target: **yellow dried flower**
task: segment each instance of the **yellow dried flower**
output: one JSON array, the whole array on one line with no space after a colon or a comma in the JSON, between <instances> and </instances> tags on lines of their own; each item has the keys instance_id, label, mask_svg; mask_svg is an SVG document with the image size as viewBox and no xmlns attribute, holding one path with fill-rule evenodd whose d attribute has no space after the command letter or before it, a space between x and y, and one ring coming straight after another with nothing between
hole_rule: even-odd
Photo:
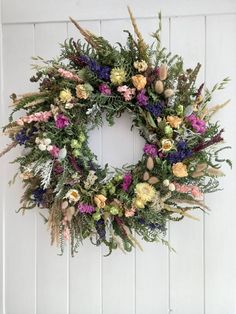
<instances>
[{"instance_id":1,"label":"yellow dried flower","mask_svg":"<svg viewBox=\"0 0 236 314\"><path fill-rule=\"evenodd\" d=\"M142 76L144 75L139 74L138 75L132 76L132 82L134 86L135 86L138 91L142 89L144 89L145 85L146 87L147 81L146 77Z\"/></svg>"},{"instance_id":2,"label":"yellow dried flower","mask_svg":"<svg viewBox=\"0 0 236 314\"><path fill-rule=\"evenodd\" d=\"M107 198L103 195L101 194L99 194L94 197L94 201L96 205L99 209L102 208L104 208L105 207Z\"/></svg>"},{"instance_id":3,"label":"yellow dried flower","mask_svg":"<svg viewBox=\"0 0 236 314\"><path fill-rule=\"evenodd\" d=\"M155 190L150 184L146 183L138 183L135 188L135 194L137 195L137 199L141 200L144 204L147 202L151 201L155 195Z\"/></svg>"},{"instance_id":4,"label":"yellow dried flower","mask_svg":"<svg viewBox=\"0 0 236 314\"><path fill-rule=\"evenodd\" d=\"M84 84L78 84L76 87L76 96L81 99L87 99L89 95L88 90L87 92L86 88Z\"/></svg>"},{"instance_id":5,"label":"yellow dried flower","mask_svg":"<svg viewBox=\"0 0 236 314\"><path fill-rule=\"evenodd\" d=\"M183 120L177 116L167 116L167 121L170 125L171 127L175 128L179 128L179 127Z\"/></svg>"},{"instance_id":6,"label":"yellow dried flower","mask_svg":"<svg viewBox=\"0 0 236 314\"><path fill-rule=\"evenodd\" d=\"M144 200L142 200L139 198L135 198L134 201L134 206L137 208L141 208L141 209L145 207L145 205L143 201Z\"/></svg>"},{"instance_id":7,"label":"yellow dried flower","mask_svg":"<svg viewBox=\"0 0 236 314\"><path fill-rule=\"evenodd\" d=\"M135 66L133 67L139 71L137 72L143 72L147 70L148 66L148 64L143 60L139 61L135 61L133 65Z\"/></svg>"},{"instance_id":8,"label":"yellow dried flower","mask_svg":"<svg viewBox=\"0 0 236 314\"><path fill-rule=\"evenodd\" d=\"M172 168L173 174L177 177L186 177L188 176L187 167L186 165L181 162L177 162L179 163L173 164Z\"/></svg>"},{"instance_id":9,"label":"yellow dried flower","mask_svg":"<svg viewBox=\"0 0 236 314\"><path fill-rule=\"evenodd\" d=\"M126 73L124 69L120 68L113 68L111 71L110 78L111 82L115 85L119 85L123 83L126 79Z\"/></svg>"},{"instance_id":10,"label":"yellow dried flower","mask_svg":"<svg viewBox=\"0 0 236 314\"><path fill-rule=\"evenodd\" d=\"M72 99L72 95L70 90L69 89L65 89L61 91L59 95L60 100L64 103L70 102Z\"/></svg>"}]
</instances>

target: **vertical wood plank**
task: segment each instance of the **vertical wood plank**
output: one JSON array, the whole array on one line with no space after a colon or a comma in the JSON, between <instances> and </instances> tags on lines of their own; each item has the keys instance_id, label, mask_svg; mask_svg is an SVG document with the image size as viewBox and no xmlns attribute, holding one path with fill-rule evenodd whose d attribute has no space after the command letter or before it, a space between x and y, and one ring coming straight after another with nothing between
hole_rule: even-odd
<instances>
[{"instance_id":1,"label":"vertical wood plank","mask_svg":"<svg viewBox=\"0 0 236 314\"><path fill-rule=\"evenodd\" d=\"M192 214L199 218L199 222L186 218L182 221L178 222L174 222L170 224L170 243L177 253L171 253L170 258L170 307L175 314L198 314L203 313L204 307L204 290L203 281L204 275L203 252L203 214L199 211ZM198 61L204 65L205 38L204 19L203 17L188 17L184 18L171 18L171 35L170 43L172 52L180 54L184 59L186 68L194 67ZM204 78L204 71L202 70L200 74L200 79L199 84L203 82Z\"/></svg>"},{"instance_id":2,"label":"vertical wood plank","mask_svg":"<svg viewBox=\"0 0 236 314\"><path fill-rule=\"evenodd\" d=\"M78 250L78 254L74 257L70 259L70 314L79 314L102 313L102 262L102 255L101 248L93 246L89 240L85 240L83 245L80 246ZM102 133L102 129L94 129L90 134L89 142L91 150L98 156L98 163L101 163L101 157L102 153L101 149ZM100 34L100 23L97 21L92 21L88 22L80 22L81 26L88 29L96 34ZM72 23L68 23L68 38L73 37L75 40L82 39L79 32Z\"/></svg>"},{"instance_id":3,"label":"vertical wood plank","mask_svg":"<svg viewBox=\"0 0 236 314\"><path fill-rule=\"evenodd\" d=\"M69 251L65 250L63 257L58 255L60 252L59 248L51 247L50 242L50 234L47 229L47 227L43 222L42 218L37 214L37 241L36 245L37 267L37 313L42 313L63 314L67 313L69 300L68 297L68 257ZM63 43L67 36L67 23L50 23L48 24L39 24L35 25L35 55L45 58L47 60L59 55L60 47L59 43Z\"/></svg>"},{"instance_id":4,"label":"vertical wood plank","mask_svg":"<svg viewBox=\"0 0 236 314\"><path fill-rule=\"evenodd\" d=\"M4 310L5 298L5 206L4 189L5 175L5 171L3 171L2 175L3 175L2 179L0 182L0 202L1 206L0 215L0 230L1 228L0 237L0 284L1 282L0 289L0 313L3 314ZM0 0L0 125L3 125L5 121L4 117L5 113L4 111L3 92L3 68L2 51L3 47L2 42L2 8L1 10L2 1ZM5 141L1 135L0 140L0 144L1 150L4 145L5 145Z\"/></svg>"},{"instance_id":5,"label":"vertical wood plank","mask_svg":"<svg viewBox=\"0 0 236 314\"><path fill-rule=\"evenodd\" d=\"M113 252L111 256L103 258L103 314L121 314L119 313L128 314L135 313L135 273L134 262L135 256L134 251L125 255L119 250ZM103 164L108 163L112 166L116 167L120 167L125 163L133 163L133 135L130 130L131 126L131 121L128 114L123 114L118 120L117 118L115 125L111 127L106 123L104 123L103 130L102 150L103 156ZM119 20L115 21L102 21L101 26L101 34L113 44L118 41L124 44L126 41L126 37L122 30L127 29L131 30L131 23L127 20ZM107 251L105 247L103 251L105 255Z\"/></svg>"},{"instance_id":6,"label":"vertical wood plank","mask_svg":"<svg viewBox=\"0 0 236 314\"><path fill-rule=\"evenodd\" d=\"M236 313L236 252L235 248L236 232L235 224L236 218L235 203L236 205L236 184L235 180L236 174L235 165L231 171L227 165L223 170L226 175L221 181L221 187L225 189L213 195L207 195L206 200L211 209L211 213L206 216L205 247L206 279L206 314ZM236 162L236 143L235 139L236 129L235 119L236 113L236 59L235 55L236 47L236 40L235 36L236 28L236 14L229 16L221 16L207 17L206 50L207 54L206 69L207 86L211 89L215 83L222 80L224 77L229 76L231 81L225 90L217 92L212 101L212 105L223 103L226 99L231 99L231 103L224 109L216 113L214 120L219 120L225 131L224 137L227 145L231 145L233 149L222 153L222 157L229 158L233 161L234 166Z\"/></svg>"},{"instance_id":7,"label":"vertical wood plank","mask_svg":"<svg viewBox=\"0 0 236 314\"><path fill-rule=\"evenodd\" d=\"M142 252L138 249L136 249L136 313L139 314L168 313L168 299L169 295L168 286L168 248L159 243L146 243L141 238L137 238L142 246L144 251ZM154 19L141 19L137 21L145 41L150 44L155 40L149 35L157 30L158 22L158 18ZM169 44L169 20L164 18L162 25L163 30L161 36L162 46L168 48ZM135 140L135 155L139 155L144 145L142 140L142 148L140 139L136 137Z\"/></svg>"},{"instance_id":8,"label":"vertical wood plank","mask_svg":"<svg viewBox=\"0 0 236 314\"><path fill-rule=\"evenodd\" d=\"M35 224L34 211L27 212L23 218L21 214L16 214L15 210L20 207L20 198L22 194L22 189L19 179L13 187L8 187L7 183L17 171L16 165L9 165L8 161L16 158L20 153L20 149L16 149L10 152L3 163L7 168L6 176L4 184L6 205L5 208L5 237L6 241L5 248L5 261L6 267L5 271L6 283L5 289L6 303L6 313L21 313L30 314L35 313L35 254L34 250L35 240ZM13 91L17 93L28 91L33 89L29 82L30 72L30 58L33 53L33 25L12 25L3 27L3 37L4 93L4 114L7 118L9 111L8 105L9 103L9 96Z\"/></svg>"}]
</instances>

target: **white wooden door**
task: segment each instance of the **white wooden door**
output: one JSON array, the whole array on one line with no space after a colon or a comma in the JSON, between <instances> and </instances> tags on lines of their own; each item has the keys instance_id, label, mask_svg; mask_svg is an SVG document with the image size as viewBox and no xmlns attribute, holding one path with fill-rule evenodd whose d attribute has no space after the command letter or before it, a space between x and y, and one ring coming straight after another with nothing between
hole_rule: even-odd
<instances>
[{"instance_id":1,"label":"white wooden door","mask_svg":"<svg viewBox=\"0 0 236 314\"><path fill-rule=\"evenodd\" d=\"M97 248L88 243L84 244L76 257L71 258L68 249L62 257L57 255L58 250L50 246L48 233L36 209L23 216L14 212L18 207L22 189L19 181L11 188L7 183L15 173L16 167L7 163L21 152L16 149L1 160L0 201L1 206L0 217L0 314L212 314L236 314L236 170L224 169L227 176L222 179L223 191L205 198L212 209L210 215L196 214L200 219L199 223L187 219L178 223L171 223L169 227L168 238L177 253L170 253L167 248L159 245L142 243L144 252L136 250L129 254L124 255L119 251L104 259L105 248ZM59 44L67 37L79 37L78 33L68 20L69 14L81 21L82 25L94 32L103 35L113 43L126 40L121 30L131 28L126 9L127 1L122 0L69 0L2 0L0 42L1 78L1 89L0 124L7 122L9 97L12 92L21 93L35 88L29 81L31 56L38 55L49 59L59 53ZM224 124L227 143L234 147L228 154L236 164L235 146L236 128L236 0L198 0L172 0L146 1L130 0L129 4L138 18L138 22L146 40L150 42L149 35L157 26L156 14L161 9L164 16L162 39L164 46L184 57L187 67L191 67L199 60L203 65L200 76L199 82L205 81L209 87L226 76L230 76L232 81L224 92L217 94L213 101L214 105L230 98L232 103L216 117ZM119 166L126 162L136 162L141 155L143 143L137 132L130 132L130 117L125 113L112 128L105 124L102 129L92 132L90 142L101 163L109 162L112 166ZM1 137L1 147L8 141Z\"/></svg>"}]
</instances>

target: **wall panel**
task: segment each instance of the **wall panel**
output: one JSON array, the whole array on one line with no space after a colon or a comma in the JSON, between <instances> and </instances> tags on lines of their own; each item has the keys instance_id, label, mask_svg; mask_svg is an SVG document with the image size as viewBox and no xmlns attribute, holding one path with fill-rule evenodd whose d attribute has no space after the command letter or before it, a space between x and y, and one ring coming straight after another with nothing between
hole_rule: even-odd
<instances>
[{"instance_id":1,"label":"wall panel","mask_svg":"<svg viewBox=\"0 0 236 314\"><path fill-rule=\"evenodd\" d=\"M159 10L161 10L165 16L175 16L190 15L209 14L234 13L236 12L236 2L233 0L227 0L223 1L217 0L201 0L197 1L193 0L181 0L177 2L173 2L172 0L149 0L145 5L139 0L96 0L98 1L90 0L72 0L68 1L62 0L41 0L40 2L35 0L21 0L20 2L13 0L3 0L3 11L4 9L3 20L4 23L29 22L65 21L72 15L79 20L104 19L114 19L127 18L128 16L126 6L129 5L134 10L136 17L154 17Z\"/></svg>"},{"instance_id":2,"label":"wall panel","mask_svg":"<svg viewBox=\"0 0 236 314\"><path fill-rule=\"evenodd\" d=\"M213 195L206 196L206 200L211 209L211 213L206 216L205 244L206 266L206 314L236 313L236 251L235 247L236 233L235 223L236 219L236 213L235 209L236 199L236 185L235 181L236 173L234 165L232 171L227 166L223 169L226 175L221 181L221 186L225 189ZM207 38L206 45L207 58L206 65L206 77L209 88L212 88L214 84L227 76L231 77L231 80L224 92L216 92L212 101L212 105L220 104L231 98L230 104L215 115L215 120L221 120L225 130L225 139L227 144L232 146L232 150L221 153L221 158L230 158L235 165L236 157L236 143L235 139L236 129L235 120L236 110L235 106L236 98L236 60L235 56L236 46L236 39L234 35L236 30L236 16L228 17L224 16L218 17L207 17L206 24L207 28L206 37Z\"/></svg>"},{"instance_id":3,"label":"wall panel","mask_svg":"<svg viewBox=\"0 0 236 314\"><path fill-rule=\"evenodd\" d=\"M36 301L37 313L41 314L46 313L53 313L64 314L67 310L69 301L67 291L68 293L68 284L67 280L68 276L68 268L69 264L68 257L69 251L66 250L63 256L59 256L60 252L60 249L50 245L50 234L47 227L43 222L42 217L38 215L36 210L37 220L37 241L36 245L37 271L37 299ZM39 24L35 25L34 39L35 39L34 45L35 47L34 55L42 57L47 60L53 58L59 54L60 48L59 43L63 42L67 36L67 23L51 23L49 24ZM47 257L45 260L45 254Z\"/></svg>"},{"instance_id":4,"label":"wall panel","mask_svg":"<svg viewBox=\"0 0 236 314\"><path fill-rule=\"evenodd\" d=\"M14 213L18 209L22 190L21 184L18 180L15 185L11 187L7 186L7 182L12 178L16 171L16 166L7 164L7 161L12 160L20 154L20 148L8 154L8 159L4 158L2 166L7 165L7 170L4 184L5 186L5 198L6 202L5 211L5 274L6 282L5 291L6 313L13 314L16 312L20 314L32 314L35 310L35 287L36 285L35 274L35 216L33 211L27 212L23 218L21 214ZM30 58L33 54L34 42L34 32L33 25L12 25L3 27L3 60L4 82L4 109L6 117L8 113L9 96L12 92L21 93L30 89L33 90L28 81L31 73L29 64Z\"/></svg>"},{"instance_id":5,"label":"wall panel","mask_svg":"<svg viewBox=\"0 0 236 314\"><path fill-rule=\"evenodd\" d=\"M204 308L204 283L203 238L203 216L200 211L196 211L191 214L200 219L197 221L186 218L178 223L171 223L169 233L170 245L175 249L176 253L172 252L170 256L170 307L175 314L195 314L202 313ZM186 68L194 67L199 61L203 66L199 74L199 86L204 80L205 44L205 22L203 17L190 17L180 18L171 18L170 39L170 48L173 53L178 53L183 57Z\"/></svg>"}]
</instances>

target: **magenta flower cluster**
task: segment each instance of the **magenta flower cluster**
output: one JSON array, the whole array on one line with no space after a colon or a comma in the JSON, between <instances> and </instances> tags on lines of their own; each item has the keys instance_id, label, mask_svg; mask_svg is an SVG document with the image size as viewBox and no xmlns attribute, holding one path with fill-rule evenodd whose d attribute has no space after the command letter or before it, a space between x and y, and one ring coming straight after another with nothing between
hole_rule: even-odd
<instances>
[{"instance_id":1,"label":"magenta flower cluster","mask_svg":"<svg viewBox=\"0 0 236 314\"><path fill-rule=\"evenodd\" d=\"M127 192L132 182L132 177L131 173L126 173L128 174L125 174L123 178L122 189L126 192Z\"/></svg>"},{"instance_id":2,"label":"magenta flower cluster","mask_svg":"<svg viewBox=\"0 0 236 314\"><path fill-rule=\"evenodd\" d=\"M145 144L144 148L143 149L144 153L148 155L148 156L155 157L158 155L157 148L154 144Z\"/></svg>"},{"instance_id":3,"label":"magenta flower cluster","mask_svg":"<svg viewBox=\"0 0 236 314\"><path fill-rule=\"evenodd\" d=\"M99 85L99 90L101 93L102 94L109 96L112 94L110 87L105 83L103 83Z\"/></svg>"},{"instance_id":4,"label":"magenta flower cluster","mask_svg":"<svg viewBox=\"0 0 236 314\"><path fill-rule=\"evenodd\" d=\"M57 128L62 129L66 127L70 124L69 118L67 117L63 114L58 114L55 118L55 124Z\"/></svg>"},{"instance_id":5,"label":"magenta flower cluster","mask_svg":"<svg viewBox=\"0 0 236 314\"><path fill-rule=\"evenodd\" d=\"M204 133L206 130L206 125L205 121L198 118L195 114L191 114L190 116L186 117L186 121L190 123L193 129L198 133Z\"/></svg>"}]
</instances>

